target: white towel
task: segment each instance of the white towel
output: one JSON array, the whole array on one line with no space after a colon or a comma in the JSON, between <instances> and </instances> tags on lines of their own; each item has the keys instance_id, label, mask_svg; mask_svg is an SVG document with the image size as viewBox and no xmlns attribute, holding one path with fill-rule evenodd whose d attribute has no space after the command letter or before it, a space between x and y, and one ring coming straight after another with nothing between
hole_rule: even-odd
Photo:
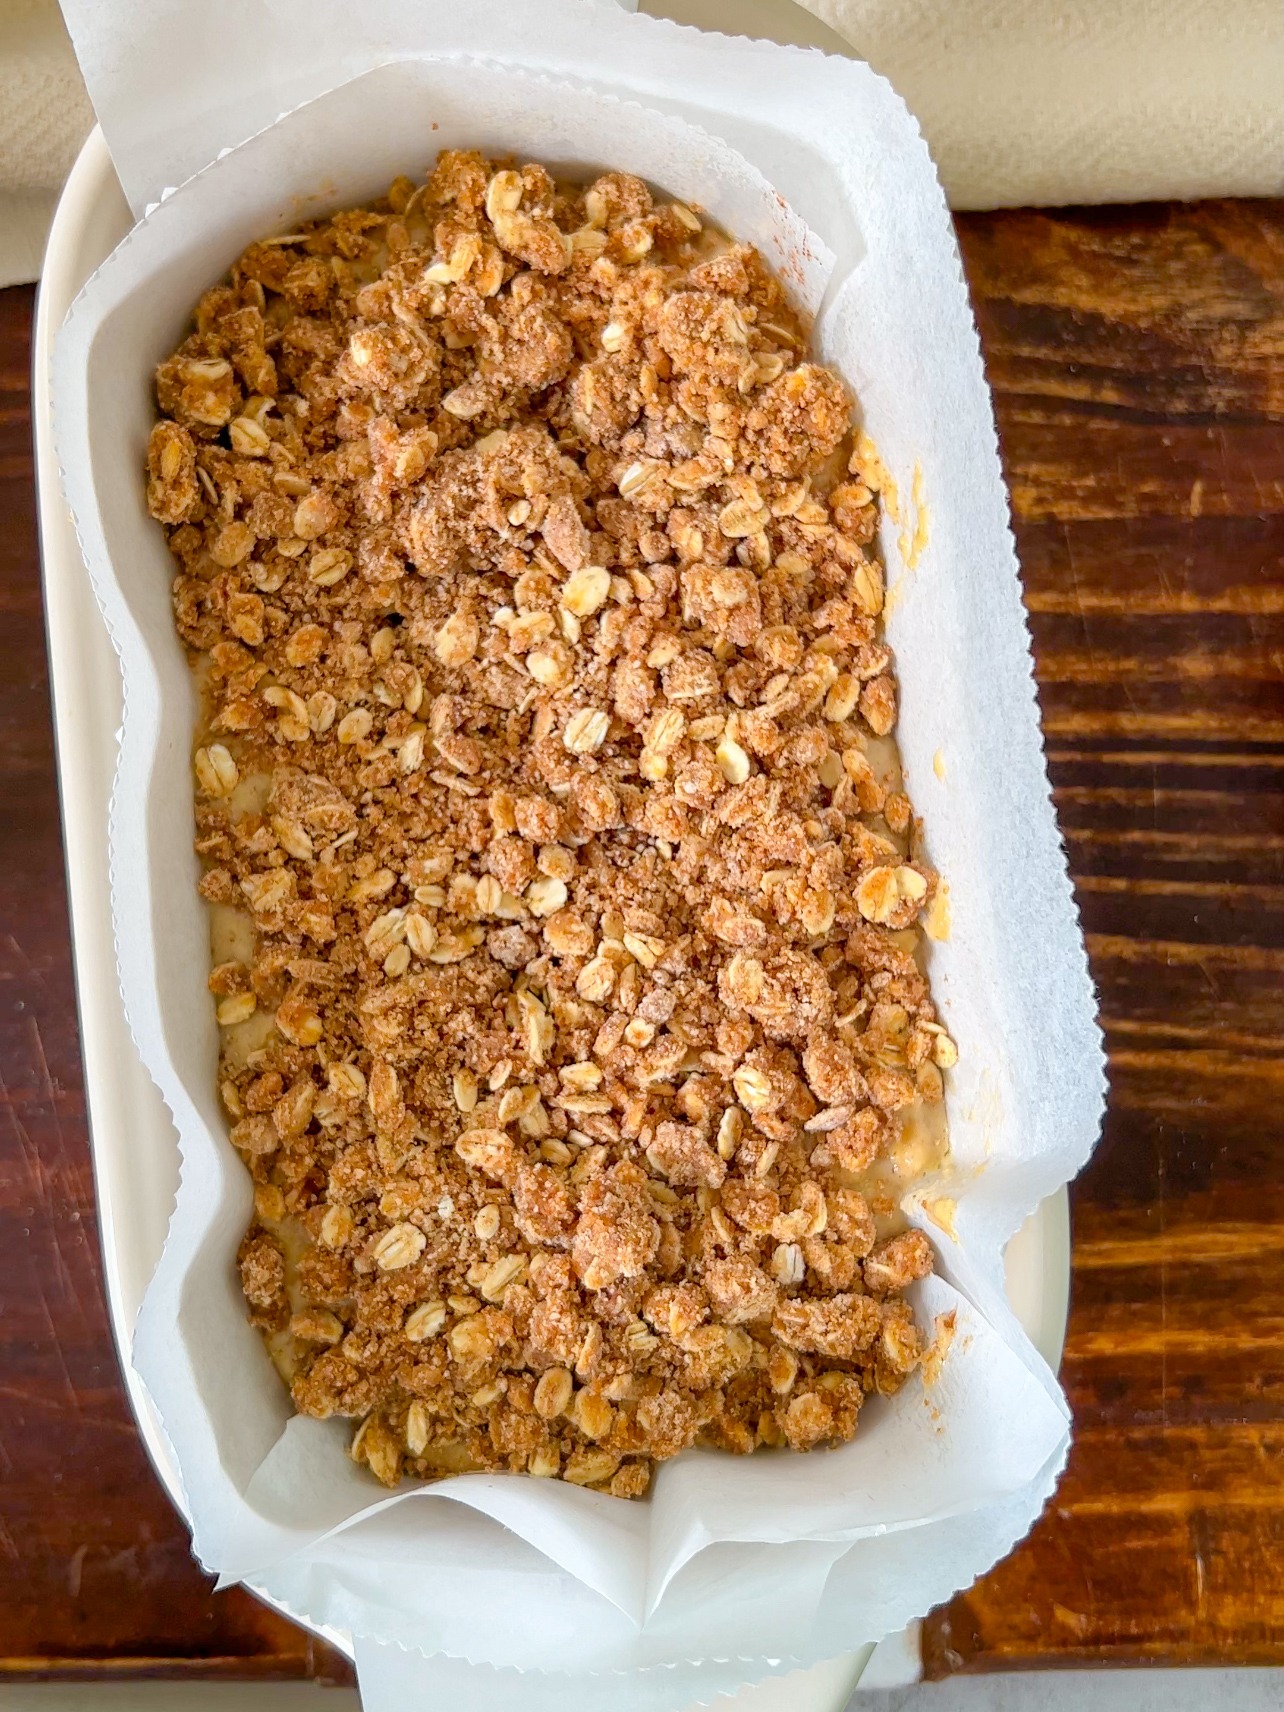
<instances>
[{"instance_id":1,"label":"white towel","mask_svg":"<svg viewBox=\"0 0 1284 1712\"><path fill-rule=\"evenodd\" d=\"M55 0L0 0L0 287L37 277L50 217L62 183L94 119Z\"/></svg>"},{"instance_id":2,"label":"white towel","mask_svg":"<svg viewBox=\"0 0 1284 1712\"><path fill-rule=\"evenodd\" d=\"M952 206L963 209L1035 204L1046 205L1284 194L1284 0L802 0L892 83L919 119Z\"/></svg>"}]
</instances>

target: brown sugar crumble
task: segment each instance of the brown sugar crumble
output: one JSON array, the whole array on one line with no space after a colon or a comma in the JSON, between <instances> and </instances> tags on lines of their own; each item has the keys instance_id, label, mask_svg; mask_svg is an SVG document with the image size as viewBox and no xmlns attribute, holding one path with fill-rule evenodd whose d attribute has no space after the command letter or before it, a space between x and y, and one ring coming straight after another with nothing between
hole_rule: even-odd
<instances>
[{"instance_id":1,"label":"brown sugar crumble","mask_svg":"<svg viewBox=\"0 0 1284 1712\"><path fill-rule=\"evenodd\" d=\"M902 1291L933 1265L927 1239L896 1227L877 1185L911 1115L938 1106L954 1052L920 971L918 919L937 887L885 742L897 716L892 657L880 629L877 469L862 459L843 382L807 357L809 329L755 252L710 235L697 215L615 172L584 188L450 151L421 186L399 178L385 199L252 246L195 309L195 329L159 369L146 492L176 558L175 617L205 696L194 761L202 895L214 906L222 1098L255 1188L255 1220L239 1251L244 1292L306 1415L354 1420L353 1454L382 1481L504 1467L636 1497L657 1462L697 1442L737 1452L849 1440L867 1394L894 1392L921 1362L921 1337Z\"/></svg>"}]
</instances>

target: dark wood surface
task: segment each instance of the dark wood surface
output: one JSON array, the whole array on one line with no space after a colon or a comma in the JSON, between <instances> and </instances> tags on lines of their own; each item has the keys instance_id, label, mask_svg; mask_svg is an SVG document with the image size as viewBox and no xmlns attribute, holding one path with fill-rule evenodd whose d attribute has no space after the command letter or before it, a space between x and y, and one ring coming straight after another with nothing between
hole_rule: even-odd
<instances>
[{"instance_id":1,"label":"dark wood surface","mask_svg":"<svg viewBox=\"0 0 1284 1712\"><path fill-rule=\"evenodd\" d=\"M1068 1471L1046 1515L1017 1553L926 1625L928 1672L1094 1661L1284 1662L1284 204L1221 204L1049 216L1025 212L961 220L961 239L995 394L1033 633L1051 777L1081 907L1109 1050L1111 1095L1102 1144L1073 1191L1072 1309L1063 1370L1076 1430Z\"/></svg>"},{"instance_id":2,"label":"dark wood surface","mask_svg":"<svg viewBox=\"0 0 1284 1712\"><path fill-rule=\"evenodd\" d=\"M1112 1096L1102 1148L1074 1191L1074 1295L1064 1374L1077 1422L1070 1468L1045 1518L1009 1560L926 1624L928 1672L1097 1661L1284 1662L1284 719L1284 203L969 216L958 223L996 401L1034 635L1050 764L1110 1042ZM30 291L0 292L0 1132L0 1672L344 1677L342 1662L238 1591L215 1596L148 1465L127 1411L102 1301L73 996L46 683L28 425Z\"/></svg>"}]
</instances>

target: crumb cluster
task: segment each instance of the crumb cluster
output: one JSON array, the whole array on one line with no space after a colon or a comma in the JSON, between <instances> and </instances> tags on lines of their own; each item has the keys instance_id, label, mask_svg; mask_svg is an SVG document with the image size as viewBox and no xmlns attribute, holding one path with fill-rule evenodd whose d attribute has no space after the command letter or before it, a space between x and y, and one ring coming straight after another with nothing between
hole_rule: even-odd
<instances>
[{"instance_id":1,"label":"crumb cluster","mask_svg":"<svg viewBox=\"0 0 1284 1712\"><path fill-rule=\"evenodd\" d=\"M224 1032L221 1092L257 1194L239 1265L252 1319L286 1351L298 1410L356 1421L353 1454L385 1483L459 1467L508 1468L637 1496L656 1462L697 1441L737 1452L847 1440L867 1394L894 1391L920 1361L920 1336L902 1292L933 1263L921 1233L884 1234L863 1178L895 1142L904 1110L938 1101L953 1052L916 959L917 919L936 889L907 800L875 760L897 717L892 659L880 629L877 463L863 454L843 383L807 356L808 328L754 251L710 237L697 215L615 172L583 187L450 151L421 186L399 179L384 200L251 247L196 308L194 330L159 370L147 498L176 555L176 624L202 680L206 708L194 758L202 895L253 928L209 977Z\"/></svg>"}]
</instances>

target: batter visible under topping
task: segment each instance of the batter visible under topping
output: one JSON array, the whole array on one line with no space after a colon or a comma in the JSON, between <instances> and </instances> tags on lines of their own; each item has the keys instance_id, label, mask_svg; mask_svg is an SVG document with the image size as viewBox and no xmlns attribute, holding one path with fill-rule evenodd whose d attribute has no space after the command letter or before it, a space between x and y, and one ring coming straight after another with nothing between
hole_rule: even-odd
<instances>
[{"instance_id":1,"label":"batter visible under topping","mask_svg":"<svg viewBox=\"0 0 1284 1712\"><path fill-rule=\"evenodd\" d=\"M657 1460L698 1441L737 1451L847 1440L866 1394L895 1391L920 1361L920 1336L901 1291L933 1263L925 1237L896 1227L896 1189L941 1155L942 1072L956 1057L921 973L919 918L936 891L889 741L897 705L876 557L877 473L855 442L844 384L806 357L808 330L755 252L702 232L700 218L620 173L580 186L446 152L424 186L399 178L385 200L251 247L195 310L195 330L158 372L147 498L178 559L174 609L205 698L195 763L201 890L213 907L223 1098L256 1189L256 1219L239 1252L245 1294L305 1413L357 1421L352 1452L385 1482L462 1468L512 1468L637 1496Z\"/></svg>"}]
</instances>

